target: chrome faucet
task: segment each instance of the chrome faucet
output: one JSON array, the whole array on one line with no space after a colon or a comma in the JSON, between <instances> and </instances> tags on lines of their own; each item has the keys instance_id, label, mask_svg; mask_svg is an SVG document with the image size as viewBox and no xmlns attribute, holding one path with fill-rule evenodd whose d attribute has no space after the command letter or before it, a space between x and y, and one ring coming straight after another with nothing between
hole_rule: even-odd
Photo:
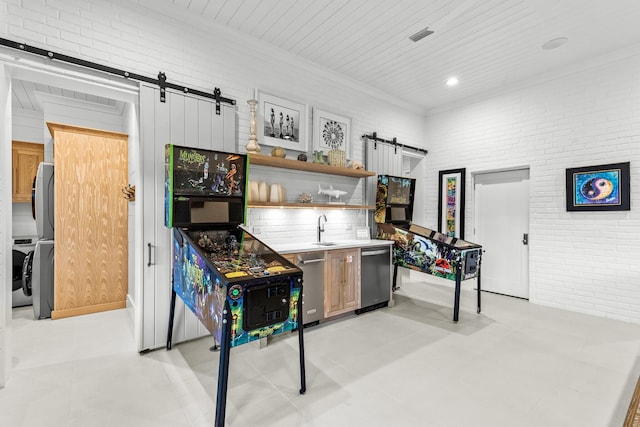
<instances>
[{"instance_id":1,"label":"chrome faucet","mask_svg":"<svg viewBox=\"0 0 640 427\"><path fill-rule=\"evenodd\" d=\"M321 241L321 233L325 231L324 224L326 223L327 219L325 214L323 214L318 217L317 237L317 242L320 243ZM321 223L321 221L323 218L325 222Z\"/></svg>"}]
</instances>

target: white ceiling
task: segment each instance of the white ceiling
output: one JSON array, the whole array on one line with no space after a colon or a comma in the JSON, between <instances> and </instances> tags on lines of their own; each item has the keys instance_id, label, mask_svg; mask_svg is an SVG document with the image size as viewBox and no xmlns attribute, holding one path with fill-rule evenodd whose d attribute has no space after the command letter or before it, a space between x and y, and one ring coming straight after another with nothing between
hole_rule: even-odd
<instances>
[{"instance_id":1,"label":"white ceiling","mask_svg":"<svg viewBox=\"0 0 640 427\"><path fill-rule=\"evenodd\" d=\"M109 98L89 94L79 91L62 88L48 84L38 83L16 79L12 79L12 107L18 109L39 111L43 110L42 102L44 97L50 95L63 98L70 98L95 104L99 104L104 106L122 108L123 103Z\"/></svg>"},{"instance_id":2,"label":"white ceiling","mask_svg":"<svg viewBox=\"0 0 640 427\"><path fill-rule=\"evenodd\" d=\"M131 0L143 6L196 25L205 27L215 25L237 31L370 86L373 90L396 97L424 111L446 104L524 81L534 76L549 72L633 45L640 44L640 0L318 0ZM541 45L556 37L568 37L568 43L554 50L542 50ZM436 32L415 44L407 38L427 26ZM449 76L457 76L461 83L455 88L446 87L445 82Z\"/></svg>"}]
</instances>

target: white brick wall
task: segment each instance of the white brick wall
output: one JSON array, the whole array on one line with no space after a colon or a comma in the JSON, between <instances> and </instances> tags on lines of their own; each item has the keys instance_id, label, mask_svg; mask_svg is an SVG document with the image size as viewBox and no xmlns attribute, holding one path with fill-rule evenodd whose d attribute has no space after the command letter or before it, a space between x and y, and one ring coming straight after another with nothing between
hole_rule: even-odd
<instances>
[{"instance_id":1,"label":"white brick wall","mask_svg":"<svg viewBox=\"0 0 640 427\"><path fill-rule=\"evenodd\" d=\"M8 2L7 13L0 16L0 28L6 26L8 32L3 37L100 63L154 77L162 70L167 74L168 81L210 91L219 86L223 95L237 100L239 150L244 152L249 130L247 100L253 97L254 88L352 118L352 131L353 157L358 160L363 160L363 145L360 135L376 131L385 138L397 137L399 141L416 146L422 144L423 117L407 109L403 102L377 98L361 90L359 84L289 56L266 45L249 42L242 36L210 28L206 31L198 29L196 25L186 26L133 3L118 0L94 2L71 0L31 0ZM265 211L251 210L248 223L261 223L263 235L283 239L298 237L298 231L276 226L272 221L264 221ZM364 225L367 221L363 214L336 215L328 212L327 217L341 217L340 221L355 221L352 226ZM298 220L299 212L283 211L283 221L288 224ZM315 225L303 226L315 236ZM294 189L288 196L297 197L298 190ZM307 129L313 129L310 116ZM345 230L346 224L340 224L341 231L353 231ZM271 147L263 147L267 154ZM290 153L294 158L298 153Z\"/></svg>"},{"instance_id":2,"label":"white brick wall","mask_svg":"<svg viewBox=\"0 0 640 427\"><path fill-rule=\"evenodd\" d=\"M426 124L426 139L429 143L428 181L437 182L438 170L467 167L466 236L473 236L473 208L472 173L522 166L530 166L530 301L541 304L640 323L640 216L638 212L640 192L640 53L621 59L576 71L562 77L428 117ZM566 212L565 207L565 168L627 161L631 162L631 212ZM426 186L426 206L437 206L437 187ZM437 224L436 209L427 211L427 225Z\"/></svg>"},{"instance_id":3,"label":"white brick wall","mask_svg":"<svg viewBox=\"0 0 640 427\"><path fill-rule=\"evenodd\" d=\"M212 28L201 30L195 24L188 27L124 0L94 2L75 0L11 0L0 3L0 30L4 37L154 77L162 69L170 81L208 90L219 86L225 96L238 100L239 145L242 150L248 138L248 107L246 102L257 88L352 118L354 158L362 159L361 134L376 131L384 138L396 137L408 145L423 146L427 140L427 178L418 197L425 196L425 226L436 227L438 170L466 167L470 178L471 173L520 166L531 167L530 232L530 273L531 301L636 322L640 322L640 264L634 258L639 253L640 221L636 212L594 213L566 213L564 206L564 171L566 167L630 160L632 165L632 210L638 206L638 190L640 114L640 61L637 56L586 70L427 118L426 128L421 117L400 101L382 100L361 90L360 85L261 44L249 43L244 37ZM320 212L281 210L282 218L275 222L268 218L269 210L254 210L249 219L267 235L278 239L315 237L315 222ZM348 222L357 224L364 220L362 212L327 211L329 233L344 232ZM469 186L466 224L473 225L473 193Z\"/></svg>"}]
</instances>

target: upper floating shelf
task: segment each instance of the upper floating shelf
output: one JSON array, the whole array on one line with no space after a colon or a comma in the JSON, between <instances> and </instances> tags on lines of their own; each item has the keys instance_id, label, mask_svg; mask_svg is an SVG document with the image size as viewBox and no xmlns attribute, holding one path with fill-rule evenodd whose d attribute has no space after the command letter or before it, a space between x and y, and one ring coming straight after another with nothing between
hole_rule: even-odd
<instances>
[{"instance_id":1,"label":"upper floating shelf","mask_svg":"<svg viewBox=\"0 0 640 427\"><path fill-rule=\"evenodd\" d=\"M350 168L337 167L324 164L320 164L289 159L256 154L249 154L249 160L250 164L274 167L311 172L360 178L376 176L375 172L363 170L359 170Z\"/></svg>"}]
</instances>

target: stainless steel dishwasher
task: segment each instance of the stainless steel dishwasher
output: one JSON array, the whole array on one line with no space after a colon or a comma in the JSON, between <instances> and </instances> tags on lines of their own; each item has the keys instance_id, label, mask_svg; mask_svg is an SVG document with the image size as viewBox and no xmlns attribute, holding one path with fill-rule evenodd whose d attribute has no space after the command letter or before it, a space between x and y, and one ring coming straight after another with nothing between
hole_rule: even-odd
<instances>
[{"instance_id":1,"label":"stainless steel dishwasher","mask_svg":"<svg viewBox=\"0 0 640 427\"><path fill-rule=\"evenodd\" d=\"M391 267L391 249L389 245L382 247L361 248L361 308L355 311L357 314L387 306L390 299L391 293L392 268Z\"/></svg>"},{"instance_id":2,"label":"stainless steel dishwasher","mask_svg":"<svg viewBox=\"0 0 640 427\"><path fill-rule=\"evenodd\" d=\"M324 317L324 251L312 252L298 254L296 264L303 272L303 322L304 326L312 326L318 324Z\"/></svg>"}]
</instances>

